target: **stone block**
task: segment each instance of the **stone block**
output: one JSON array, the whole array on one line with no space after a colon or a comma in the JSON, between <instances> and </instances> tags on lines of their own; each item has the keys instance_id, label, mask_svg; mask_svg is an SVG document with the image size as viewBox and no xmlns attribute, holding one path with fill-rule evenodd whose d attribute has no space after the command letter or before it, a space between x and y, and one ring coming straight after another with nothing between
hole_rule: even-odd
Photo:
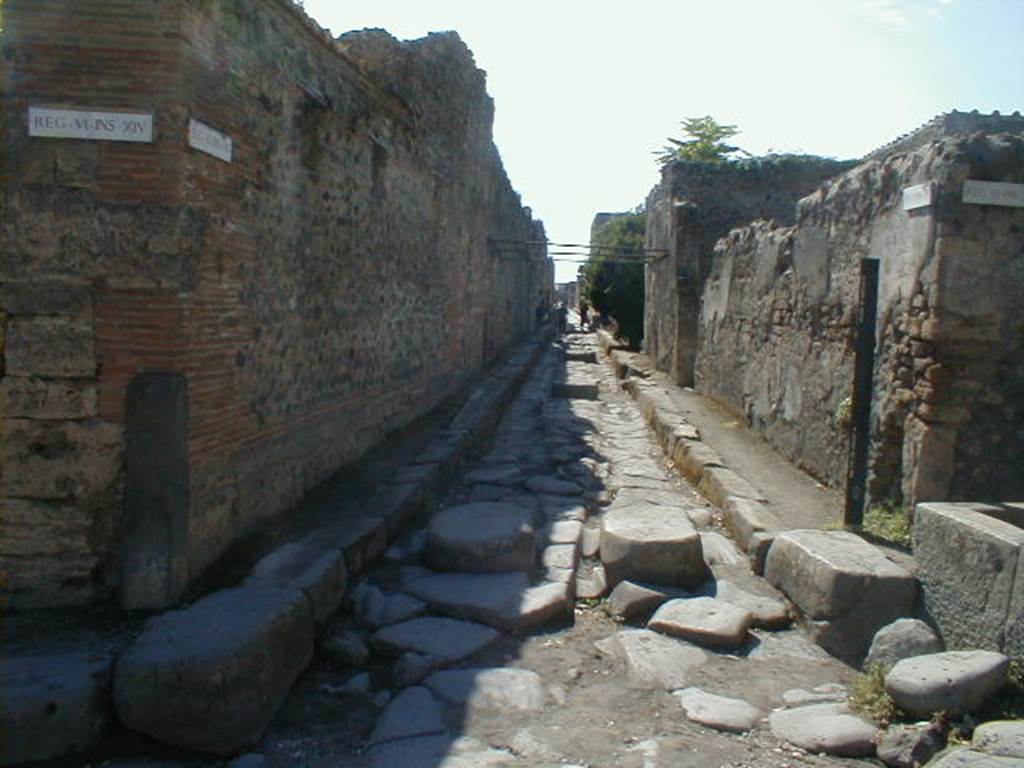
<instances>
[{"instance_id":1,"label":"stone block","mask_svg":"<svg viewBox=\"0 0 1024 768\"><path fill-rule=\"evenodd\" d=\"M886 675L885 688L897 706L916 717L927 719L939 712L944 712L954 719L978 710L1006 683L1010 659L1001 653L979 650L975 651L951 651L912 657L899 661Z\"/></svg>"},{"instance_id":2,"label":"stone block","mask_svg":"<svg viewBox=\"0 0 1024 768\"><path fill-rule=\"evenodd\" d=\"M685 439L678 439L673 450L672 459L677 469L686 479L695 484L699 483L706 468L724 466L723 460L719 454L702 442Z\"/></svg>"},{"instance_id":3,"label":"stone block","mask_svg":"<svg viewBox=\"0 0 1024 768\"><path fill-rule=\"evenodd\" d=\"M6 281L0 284L0 309L11 315L54 315L76 317L86 317L92 315L93 303L93 290L90 283L70 281L56 278L34 278L30 280L18 280Z\"/></svg>"},{"instance_id":4,"label":"stone block","mask_svg":"<svg viewBox=\"0 0 1024 768\"><path fill-rule=\"evenodd\" d=\"M754 500L762 500L763 496L748 482L732 470L725 467L715 466L705 466L698 484L698 490L715 505L723 508L730 497L736 497Z\"/></svg>"},{"instance_id":5,"label":"stone block","mask_svg":"<svg viewBox=\"0 0 1024 768\"><path fill-rule=\"evenodd\" d=\"M757 545L755 534L778 530L783 528L781 521L761 502L753 498L737 496L727 496L722 505L724 512L724 520L726 527L738 543L744 550L753 553Z\"/></svg>"},{"instance_id":6,"label":"stone block","mask_svg":"<svg viewBox=\"0 0 1024 768\"><path fill-rule=\"evenodd\" d=\"M613 505L603 517L600 550L600 554L610 586L626 580L686 588L695 586L705 580L706 570L700 536L687 517L680 511L652 504L639 504L626 507Z\"/></svg>"},{"instance_id":7,"label":"stone block","mask_svg":"<svg viewBox=\"0 0 1024 768\"><path fill-rule=\"evenodd\" d=\"M6 422L2 448L5 479L8 495L25 498L60 500L74 499L81 504L96 496L108 493L121 471L122 459L122 430L120 426L97 420L75 421L44 421L9 418Z\"/></svg>"},{"instance_id":8,"label":"stone block","mask_svg":"<svg viewBox=\"0 0 1024 768\"><path fill-rule=\"evenodd\" d=\"M388 534L394 535L422 506L425 491L421 485L414 483L389 483L377 489L367 503L366 508L376 516L385 520Z\"/></svg>"},{"instance_id":9,"label":"stone block","mask_svg":"<svg viewBox=\"0 0 1024 768\"><path fill-rule=\"evenodd\" d=\"M114 703L122 723L168 744L187 749L227 755L255 747L295 680L312 658L314 627L310 602L300 590L271 587L241 587L213 593L185 609L168 612L148 621L144 632L117 660L114 673Z\"/></svg>"},{"instance_id":10,"label":"stone block","mask_svg":"<svg viewBox=\"0 0 1024 768\"><path fill-rule=\"evenodd\" d=\"M1019 643L1020 609L1024 605L1019 568L1024 550L1024 529L998 518L1001 508L993 505L937 502L917 504L914 518L913 549L918 568L917 575L922 585L925 608L937 626L948 649L977 648L1003 652L1008 631L1012 643Z\"/></svg>"},{"instance_id":11,"label":"stone block","mask_svg":"<svg viewBox=\"0 0 1024 768\"><path fill-rule=\"evenodd\" d=\"M103 655L76 655L68 654L5 659L0 666L0 678L3 682L3 694L0 699L0 763L6 765L54 759L70 753L90 750L97 746L109 724L111 660Z\"/></svg>"},{"instance_id":12,"label":"stone block","mask_svg":"<svg viewBox=\"0 0 1024 768\"><path fill-rule=\"evenodd\" d=\"M531 571L535 561L535 543L531 512L517 505L498 502L475 502L449 508L436 513L430 520L425 554L428 564L436 570L478 572Z\"/></svg>"},{"instance_id":13,"label":"stone block","mask_svg":"<svg viewBox=\"0 0 1024 768\"><path fill-rule=\"evenodd\" d=\"M54 380L31 377L7 376L0 383L0 414L8 418L55 420L71 419L78 420L91 418L97 416L97 385L83 380L63 379Z\"/></svg>"},{"instance_id":14,"label":"stone block","mask_svg":"<svg viewBox=\"0 0 1024 768\"><path fill-rule=\"evenodd\" d=\"M264 557L254 565L245 585L257 586L262 585L298 589L305 593L312 607L314 620L319 625L324 625L340 604L347 585L347 569L340 549L318 546L308 541L287 543Z\"/></svg>"},{"instance_id":15,"label":"stone block","mask_svg":"<svg viewBox=\"0 0 1024 768\"><path fill-rule=\"evenodd\" d=\"M90 378L96 376L96 360L92 319L48 316L15 316L8 321L5 349L6 375L25 376L42 376L72 378Z\"/></svg>"},{"instance_id":16,"label":"stone block","mask_svg":"<svg viewBox=\"0 0 1024 768\"><path fill-rule=\"evenodd\" d=\"M780 534L773 543L767 557L765 579L785 593L809 619L815 620L815 640L826 649L841 658L860 659L866 653L877 630L899 618L913 615L917 596L917 582L910 574L884 556L880 550L851 533L838 531L796 530Z\"/></svg>"}]
</instances>

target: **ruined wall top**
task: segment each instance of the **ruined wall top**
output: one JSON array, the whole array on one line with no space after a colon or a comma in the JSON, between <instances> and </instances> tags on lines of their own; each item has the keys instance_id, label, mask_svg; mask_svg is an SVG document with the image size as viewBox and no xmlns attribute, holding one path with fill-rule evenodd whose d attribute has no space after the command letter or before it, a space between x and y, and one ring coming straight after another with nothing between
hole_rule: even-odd
<instances>
[{"instance_id":1,"label":"ruined wall top","mask_svg":"<svg viewBox=\"0 0 1024 768\"><path fill-rule=\"evenodd\" d=\"M863 161L879 160L893 154L910 152L938 139L959 134L968 134L980 131L987 133L1009 133L1020 134L1024 133L1024 117L1017 110L1010 115L1002 115L997 111L990 114L982 114L975 110L968 112L953 111L936 116L916 129L895 139L864 156Z\"/></svg>"}]
</instances>

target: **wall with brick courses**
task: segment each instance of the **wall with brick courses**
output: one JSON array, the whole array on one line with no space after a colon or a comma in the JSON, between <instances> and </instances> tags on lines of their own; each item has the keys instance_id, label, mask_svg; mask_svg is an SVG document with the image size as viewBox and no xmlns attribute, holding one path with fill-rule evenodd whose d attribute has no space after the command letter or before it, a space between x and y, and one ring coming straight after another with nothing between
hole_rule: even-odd
<instances>
[{"instance_id":1,"label":"wall with brick courses","mask_svg":"<svg viewBox=\"0 0 1024 768\"><path fill-rule=\"evenodd\" d=\"M536 292L550 290L552 269L542 254L498 257L487 238L543 240L543 231L511 188L491 139L492 105L468 49L451 33L402 44L381 33L361 33L333 42L286 0L16 0L5 4L6 68L2 297L4 328L4 534L0 539L3 594L14 605L78 603L102 598L117 586L126 523L122 509L125 391L141 372L183 373L188 388L188 577L193 578L246 529L296 503L306 491L382 438L438 404L492 357L531 329ZM156 141L150 145L27 137L28 105L153 112ZM234 160L230 164L187 147L188 118L198 119L233 138Z\"/></svg>"},{"instance_id":2,"label":"wall with brick courses","mask_svg":"<svg viewBox=\"0 0 1024 768\"><path fill-rule=\"evenodd\" d=\"M733 232L719 242L702 300L696 387L734 409L786 455L831 485L844 484L849 437L842 415L842 401L851 395L860 258L881 259L870 491L874 500L902 497L906 502L953 499L1010 499L1024 496L1024 363L1024 210L1017 208L963 204L961 197L965 179L1024 182L1024 138L979 135L938 140L913 152L865 163L800 202L796 226L782 228L759 222ZM933 183L935 204L908 211L901 209L902 190L909 185Z\"/></svg>"},{"instance_id":3,"label":"wall with brick courses","mask_svg":"<svg viewBox=\"0 0 1024 768\"><path fill-rule=\"evenodd\" d=\"M710 268L712 250L716 241L731 229L759 218L773 219L785 225L793 221L796 201L826 180L842 172L850 164L820 158L782 157L732 164L677 162L664 167L661 181L647 197L646 247L666 250L667 256L655 256L645 271L645 313L644 348L658 369L669 372L680 385L693 385L700 296Z\"/></svg>"}]
</instances>

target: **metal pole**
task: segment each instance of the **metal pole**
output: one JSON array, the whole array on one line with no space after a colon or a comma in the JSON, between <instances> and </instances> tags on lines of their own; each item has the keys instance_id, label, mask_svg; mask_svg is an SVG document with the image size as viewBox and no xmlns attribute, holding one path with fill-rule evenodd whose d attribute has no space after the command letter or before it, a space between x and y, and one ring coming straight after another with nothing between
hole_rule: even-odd
<instances>
[{"instance_id":1,"label":"metal pole","mask_svg":"<svg viewBox=\"0 0 1024 768\"><path fill-rule=\"evenodd\" d=\"M866 497L873 389L879 263L879 259L861 259L860 266L859 309L857 331L853 391L853 422L852 445L848 467L844 522L847 527L859 527L862 523Z\"/></svg>"}]
</instances>

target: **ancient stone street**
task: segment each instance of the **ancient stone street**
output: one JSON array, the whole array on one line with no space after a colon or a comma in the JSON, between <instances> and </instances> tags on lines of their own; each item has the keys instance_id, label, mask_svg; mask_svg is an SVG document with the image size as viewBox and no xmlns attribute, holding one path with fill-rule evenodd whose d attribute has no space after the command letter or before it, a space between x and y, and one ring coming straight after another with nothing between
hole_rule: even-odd
<instances>
[{"instance_id":1,"label":"ancient stone street","mask_svg":"<svg viewBox=\"0 0 1024 768\"><path fill-rule=\"evenodd\" d=\"M261 752L271 764L336 766L636 766L798 766L854 765L849 759L812 754L775 735L767 716L788 701L818 703L827 698L831 724L850 725L829 735L851 754L871 752L874 727L848 714L842 701L855 670L830 657L790 620L791 609L783 596L750 571L749 560L723 532L720 514L668 465L656 436L597 348L594 335L573 334L550 346L502 417L489 443L465 464L420 524L407 530L355 584L344 610L328 626L315 662L295 687L262 743ZM804 728L801 705L779 720L783 734Z\"/></svg>"}]
</instances>

